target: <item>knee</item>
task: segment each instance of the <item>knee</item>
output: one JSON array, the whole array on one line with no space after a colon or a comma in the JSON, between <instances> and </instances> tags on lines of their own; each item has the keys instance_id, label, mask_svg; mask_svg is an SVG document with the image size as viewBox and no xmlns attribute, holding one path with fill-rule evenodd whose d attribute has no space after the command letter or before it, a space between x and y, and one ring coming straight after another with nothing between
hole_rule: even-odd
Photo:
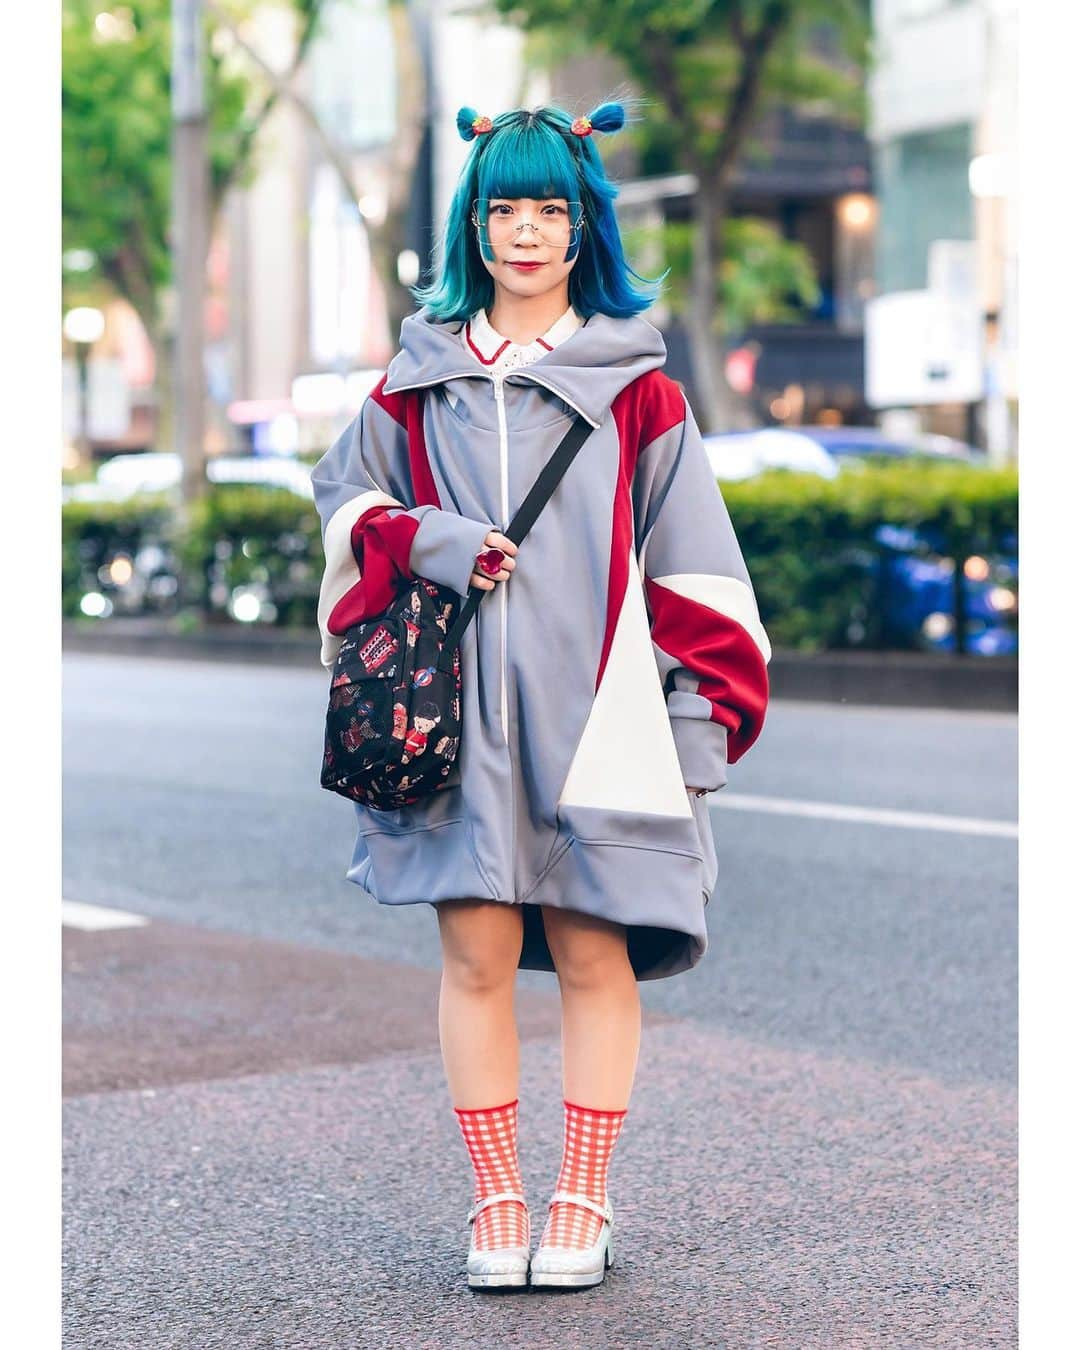
<instances>
[{"instance_id":1,"label":"knee","mask_svg":"<svg viewBox=\"0 0 1080 1350\"><path fill-rule=\"evenodd\" d=\"M561 986L584 991L611 987L631 970L626 944L625 929L618 925L610 925L600 930L557 919L545 925L548 944Z\"/></svg>"},{"instance_id":2,"label":"knee","mask_svg":"<svg viewBox=\"0 0 1080 1350\"><path fill-rule=\"evenodd\" d=\"M516 975L517 959L511 953L480 947L453 951L443 955L443 971L445 977L458 991L473 995L480 995L494 993L513 983Z\"/></svg>"},{"instance_id":3,"label":"knee","mask_svg":"<svg viewBox=\"0 0 1080 1350\"><path fill-rule=\"evenodd\" d=\"M469 994L493 993L514 982L522 946L521 914L507 908L457 902L439 907L444 978L456 989Z\"/></svg>"}]
</instances>

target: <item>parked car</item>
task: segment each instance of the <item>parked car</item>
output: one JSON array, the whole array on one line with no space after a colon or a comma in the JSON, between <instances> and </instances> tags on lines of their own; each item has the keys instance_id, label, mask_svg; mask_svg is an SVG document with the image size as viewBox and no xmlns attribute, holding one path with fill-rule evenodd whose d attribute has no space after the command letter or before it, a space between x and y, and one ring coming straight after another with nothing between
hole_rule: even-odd
<instances>
[{"instance_id":1,"label":"parked car","mask_svg":"<svg viewBox=\"0 0 1080 1350\"><path fill-rule=\"evenodd\" d=\"M875 570L874 602L879 612L853 614L848 634L854 647L876 641L887 646L949 651L957 649L953 558L947 556L945 542L928 529L885 524L876 531L877 556L867 555L864 565ZM947 461L983 466L989 463L985 454L961 441L937 435L919 435L907 441L889 437L874 427L766 427L749 432L721 433L704 438L711 466L718 480L743 480L770 469L785 469L833 479L845 470L866 466L879 457ZM1017 653L1018 552L1015 538L1002 541L1002 553L966 559L963 587L966 650L981 656Z\"/></svg>"},{"instance_id":2,"label":"parked car","mask_svg":"<svg viewBox=\"0 0 1080 1350\"><path fill-rule=\"evenodd\" d=\"M883 523L874 534L881 551L878 562L881 603L883 608L882 639L889 645L913 645L926 650L956 651L955 583L955 560L945 554L946 544L930 528L899 527ZM1014 655L1018 650L1018 562L1016 537L1001 540L1002 551L989 556L973 555L964 560L963 601L965 616L965 650L977 655Z\"/></svg>"},{"instance_id":3,"label":"parked car","mask_svg":"<svg viewBox=\"0 0 1080 1350\"><path fill-rule=\"evenodd\" d=\"M842 468L880 457L960 462L978 465L988 462L985 454L961 441L941 435L921 434L904 441L888 436L878 428L798 426L794 427L765 427L743 432L718 433L705 438L706 450L717 478L731 480L750 477L769 468L781 468L833 478Z\"/></svg>"},{"instance_id":4,"label":"parked car","mask_svg":"<svg viewBox=\"0 0 1080 1350\"><path fill-rule=\"evenodd\" d=\"M90 501L112 501L123 500L140 493L160 492L178 489L181 481L182 466L180 456L172 452L136 452L112 456L101 464L92 482L64 486L61 500ZM219 484L258 484L283 488L309 500L314 499L310 478L312 467L288 456L215 456L208 459L206 469L208 482Z\"/></svg>"},{"instance_id":5,"label":"parked car","mask_svg":"<svg viewBox=\"0 0 1080 1350\"><path fill-rule=\"evenodd\" d=\"M764 428L748 432L724 433L705 437L705 445L712 469L718 479L729 481L749 478L769 469L775 468L814 473L827 478L835 478L840 471L838 461L812 437L782 428Z\"/></svg>"}]
</instances>

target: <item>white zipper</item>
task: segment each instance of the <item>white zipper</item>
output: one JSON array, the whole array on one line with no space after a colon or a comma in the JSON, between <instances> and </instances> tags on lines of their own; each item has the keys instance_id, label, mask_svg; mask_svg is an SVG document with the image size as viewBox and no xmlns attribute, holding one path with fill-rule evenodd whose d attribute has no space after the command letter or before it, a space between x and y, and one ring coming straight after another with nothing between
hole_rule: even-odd
<instances>
[{"instance_id":1,"label":"white zipper","mask_svg":"<svg viewBox=\"0 0 1080 1350\"><path fill-rule=\"evenodd\" d=\"M508 438L505 410L503 379L490 372L471 370L443 374L431 380L408 385L403 388L428 388L454 378L474 378L479 375L492 380L498 418L501 484L502 533L509 522L508 476ZM504 740L509 745L508 716L508 699L506 669L507 639L507 582L499 583L501 620L500 646L501 666L501 716ZM517 375L547 389L568 404L594 429L599 425L561 391L527 369L512 369L506 375ZM386 386L386 393L399 392Z\"/></svg>"},{"instance_id":2,"label":"white zipper","mask_svg":"<svg viewBox=\"0 0 1080 1350\"><path fill-rule=\"evenodd\" d=\"M503 385L501 380L492 375L498 419L500 460L502 525L500 532L504 532L508 521L509 512L508 489L508 442ZM507 582L499 582L501 618L501 714L504 739L509 745L508 724L508 704L506 666L507 628Z\"/></svg>"},{"instance_id":3,"label":"white zipper","mask_svg":"<svg viewBox=\"0 0 1080 1350\"><path fill-rule=\"evenodd\" d=\"M502 533L509 523L508 442L504 395L503 379L485 371L470 370L455 373L405 387L410 388L427 388L454 378L465 378L483 375L492 380L498 418L501 487ZM506 665L507 655L507 582L498 583L501 593L501 632L500 636L501 676L501 718L505 744L509 747L509 725ZM506 373L517 374L545 388L567 403L594 429L599 425L560 391L541 378L525 370L515 370ZM510 820L511 860L516 855L515 808L513 785L514 766L511 762ZM397 392L388 388L385 392Z\"/></svg>"}]
</instances>

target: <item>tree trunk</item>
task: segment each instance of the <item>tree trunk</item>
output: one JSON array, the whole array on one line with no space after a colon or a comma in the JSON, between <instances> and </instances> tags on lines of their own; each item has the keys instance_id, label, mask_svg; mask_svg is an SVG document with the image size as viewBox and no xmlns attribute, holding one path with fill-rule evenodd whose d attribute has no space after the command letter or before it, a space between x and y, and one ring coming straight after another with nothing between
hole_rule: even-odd
<instances>
[{"instance_id":1,"label":"tree trunk","mask_svg":"<svg viewBox=\"0 0 1080 1350\"><path fill-rule=\"evenodd\" d=\"M175 449L175 410L172 344L170 337L159 323L150 327L145 316L141 316L154 352L155 375L154 380L154 396L155 400L153 445L158 451Z\"/></svg>"},{"instance_id":2,"label":"tree trunk","mask_svg":"<svg viewBox=\"0 0 1080 1350\"><path fill-rule=\"evenodd\" d=\"M388 335L391 348L396 351L402 322L416 307L411 295L398 279L397 260L404 245L405 209L398 209L390 212L379 227L367 226L373 266L382 281L386 302Z\"/></svg>"},{"instance_id":3,"label":"tree trunk","mask_svg":"<svg viewBox=\"0 0 1080 1350\"><path fill-rule=\"evenodd\" d=\"M723 335L723 309L720 275L729 202L725 189L701 175L694 203L694 242L688 322L692 371L702 431L715 432L732 429L742 420L738 400L728 384L724 370Z\"/></svg>"}]
</instances>

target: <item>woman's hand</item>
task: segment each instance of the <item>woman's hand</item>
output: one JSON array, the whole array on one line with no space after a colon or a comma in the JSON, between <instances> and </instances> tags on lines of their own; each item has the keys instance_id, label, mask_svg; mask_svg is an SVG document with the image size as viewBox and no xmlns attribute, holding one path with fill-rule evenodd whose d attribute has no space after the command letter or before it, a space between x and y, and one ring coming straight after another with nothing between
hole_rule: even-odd
<instances>
[{"instance_id":1,"label":"woman's hand","mask_svg":"<svg viewBox=\"0 0 1080 1350\"><path fill-rule=\"evenodd\" d=\"M484 548L496 547L501 549L508 555L498 573L490 576L474 570L470 577L470 585L487 590L493 589L496 582L508 579L516 564L514 558L518 550L517 545L499 531L491 530L485 538Z\"/></svg>"}]
</instances>

